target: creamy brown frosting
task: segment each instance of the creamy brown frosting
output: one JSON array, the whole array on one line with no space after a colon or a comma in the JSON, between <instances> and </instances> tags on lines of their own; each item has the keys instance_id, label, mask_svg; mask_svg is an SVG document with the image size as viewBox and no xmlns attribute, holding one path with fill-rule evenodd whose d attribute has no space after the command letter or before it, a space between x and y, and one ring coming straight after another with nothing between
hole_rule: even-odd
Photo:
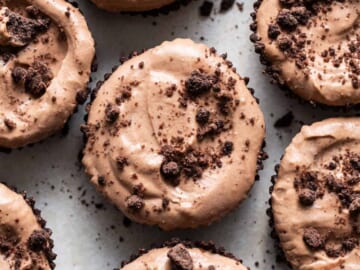
<instances>
[{"instance_id":1,"label":"creamy brown frosting","mask_svg":"<svg viewBox=\"0 0 360 270\"><path fill-rule=\"evenodd\" d=\"M100 8L111 12L121 12L119 11L128 12L136 12L147 11L161 8L174 2L176 1L174 0L90 0L93 2Z\"/></svg>"},{"instance_id":2,"label":"creamy brown frosting","mask_svg":"<svg viewBox=\"0 0 360 270\"><path fill-rule=\"evenodd\" d=\"M248 270L249 268L244 267L240 262L234 259L230 258L201 249L197 248L187 248L181 245L176 246L175 249L184 248L188 258L188 260L191 259L191 263L184 263L181 265L176 265L178 270L207 270L211 269L216 270L220 269L223 270ZM176 260L179 257L176 257L175 262L173 257L170 252L170 251L175 248L166 247L162 248L156 249L151 250L134 261L124 266L121 270L137 270L148 269L167 270L176 269L172 266L178 261L182 262L185 260Z\"/></svg>"},{"instance_id":3,"label":"creamy brown frosting","mask_svg":"<svg viewBox=\"0 0 360 270\"><path fill-rule=\"evenodd\" d=\"M84 128L88 139L84 154L83 163L94 184L129 217L137 222L160 226L164 229L187 228L210 224L237 206L247 195L254 182L257 169L258 156L264 137L264 122L263 115L256 101L248 90L244 81L233 70L230 63L217 55L214 50L186 39L178 39L171 42L165 42L161 45L129 60L119 67L101 87L89 111L88 123Z\"/></svg>"},{"instance_id":4,"label":"creamy brown frosting","mask_svg":"<svg viewBox=\"0 0 360 270\"><path fill-rule=\"evenodd\" d=\"M90 74L91 63L94 55L94 43L84 18L77 8L62 0L1 0L0 5L0 133L0 147L15 148L44 139L63 127L69 116L73 113L78 102L86 96L86 89Z\"/></svg>"},{"instance_id":5,"label":"creamy brown frosting","mask_svg":"<svg viewBox=\"0 0 360 270\"><path fill-rule=\"evenodd\" d=\"M338 270L342 269L351 270L359 269L360 261L360 248L359 244L360 222L359 214L360 206L360 185L360 118L332 118L309 126L305 126L288 147L282 160L272 195L272 207L275 223L275 228L280 239L280 243L287 259L292 265L295 270Z\"/></svg>"},{"instance_id":6,"label":"creamy brown frosting","mask_svg":"<svg viewBox=\"0 0 360 270\"><path fill-rule=\"evenodd\" d=\"M51 232L43 227L44 223L39 214L35 214L29 203L34 204L30 200L26 201L24 197L11 190L3 184L0 183L0 270L39 270L37 269L49 270L54 268L52 261L55 257L51 250L53 245L50 236Z\"/></svg>"},{"instance_id":7,"label":"creamy brown frosting","mask_svg":"<svg viewBox=\"0 0 360 270\"><path fill-rule=\"evenodd\" d=\"M257 51L264 55L263 60L270 66L267 70L280 84L286 85L293 91L304 99L321 103L332 106L341 106L360 103L360 53L359 49L360 35L360 0L334 1L302 1L280 0L262 0L257 12L256 17L257 38L252 37L257 41Z\"/></svg>"}]
</instances>

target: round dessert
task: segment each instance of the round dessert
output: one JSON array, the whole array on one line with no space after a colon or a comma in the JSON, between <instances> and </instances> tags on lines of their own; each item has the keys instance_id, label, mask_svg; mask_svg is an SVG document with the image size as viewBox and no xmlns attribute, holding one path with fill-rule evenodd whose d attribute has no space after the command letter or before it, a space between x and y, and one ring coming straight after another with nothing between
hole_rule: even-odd
<instances>
[{"instance_id":1,"label":"round dessert","mask_svg":"<svg viewBox=\"0 0 360 270\"><path fill-rule=\"evenodd\" d=\"M140 223L157 225L166 230L181 228L190 228L209 224L218 219L237 206L247 195L254 182L260 159L265 130L263 115L256 101L246 86L246 81L236 74L230 63L216 54L215 50L187 39L179 39L163 44L129 60L119 67L100 88L90 108L87 125L83 127L87 140L83 161L87 172L100 191L119 207L130 218Z\"/></svg>"},{"instance_id":2,"label":"round dessert","mask_svg":"<svg viewBox=\"0 0 360 270\"><path fill-rule=\"evenodd\" d=\"M237 259L231 254L224 253L224 251L216 248L212 243L201 242L194 244L187 242L174 241L164 244L162 247L140 252L136 259L124 265L120 270L145 270L149 269L166 270L176 269L179 270L213 270L217 269L228 270L249 270L250 268L243 266L240 260Z\"/></svg>"},{"instance_id":3,"label":"round dessert","mask_svg":"<svg viewBox=\"0 0 360 270\"><path fill-rule=\"evenodd\" d=\"M272 208L274 220L274 227L279 237L280 243L287 259L295 270L316 269L338 270L342 269L351 270L359 269L360 261L360 156L360 118L333 118L304 127L287 149L281 162L272 195Z\"/></svg>"},{"instance_id":4,"label":"round dessert","mask_svg":"<svg viewBox=\"0 0 360 270\"><path fill-rule=\"evenodd\" d=\"M53 242L50 238L52 232L44 227L46 222L40 217L40 211L34 208L34 200L27 198L25 194L19 194L0 183L0 269L5 270L38 270L36 269L47 270L54 269L55 265L53 261L57 256L52 252Z\"/></svg>"},{"instance_id":5,"label":"round dessert","mask_svg":"<svg viewBox=\"0 0 360 270\"><path fill-rule=\"evenodd\" d=\"M98 7L107 11L114 12L140 12L154 10L158 9L176 2L176 0L90 0Z\"/></svg>"},{"instance_id":6,"label":"round dessert","mask_svg":"<svg viewBox=\"0 0 360 270\"><path fill-rule=\"evenodd\" d=\"M16 148L42 140L62 128L79 103L84 102L87 96L87 84L89 80L92 60L94 56L94 42L84 19L79 10L63 0L2 0L0 7L0 134L0 148Z\"/></svg>"},{"instance_id":7,"label":"round dessert","mask_svg":"<svg viewBox=\"0 0 360 270\"><path fill-rule=\"evenodd\" d=\"M285 86L306 100L331 106L346 106L360 103L360 30L359 26L360 14L360 0L346 0L342 1L334 0L321 1L307 0L294 1L290 0L259 0L255 5L257 12L253 14L255 21L251 28L256 32L251 38L256 44L256 51L261 54L261 61L267 66L266 70L281 86Z\"/></svg>"}]
</instances>

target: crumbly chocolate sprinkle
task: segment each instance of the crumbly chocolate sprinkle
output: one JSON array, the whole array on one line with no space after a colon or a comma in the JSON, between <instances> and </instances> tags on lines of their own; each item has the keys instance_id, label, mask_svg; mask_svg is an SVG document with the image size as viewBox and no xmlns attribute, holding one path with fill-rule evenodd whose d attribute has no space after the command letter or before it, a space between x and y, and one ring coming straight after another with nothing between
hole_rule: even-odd
<instances>
[{"instance_id":1,"label":"crumbly chocolate sprinkle","mask_svg":"<svg viewBox=\"0 0 360 270\"><path fill-rule=\"evenodd\" d=\"M6 15L8 16L8 20L6 24L7 30L10 34L15 43L21 46L24 46L31 42L37 35L45 31L49 28L51 22L49 18L45 17L37 8L37 13L34 12L35 8L33 6L32 8L28 7L28 11L29 15L33 17L33 19L26 18L12 11L8 10Z\"/></svg>"},{"instance_id":2,"label":"crumbly chocolate sprinkle","mask_svg":"<svg viewBox=\"0 0 360 270\"><path fill-rule=\"evenodd\" d=\"M46 64L40 61L35 61L31 66L27 67L16 66L12 71L12 77L15 84L23 84L25 91L31 95L35 98L39 98L45 94L46 90L50 83L53 78L53 74Z\"/></svg>"}]
</instances>

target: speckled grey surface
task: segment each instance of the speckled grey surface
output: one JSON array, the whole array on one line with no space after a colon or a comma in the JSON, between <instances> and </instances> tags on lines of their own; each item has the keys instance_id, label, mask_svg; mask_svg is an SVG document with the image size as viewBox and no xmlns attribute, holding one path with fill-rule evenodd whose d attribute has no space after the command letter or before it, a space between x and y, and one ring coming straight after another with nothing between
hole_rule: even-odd
<instances>
[{"instance_id":1,"label":"speckled grey surface","mask_svg":"<svg viewBox=\"0 0 360 270\"><path fill-rule=\"evenodd\" d=\"M93 74L94 82L98 80L116 64L121 55L127 55L132 51L155 46L165 40L171 40L177 37L185 37L214 46L220 52L226 52L241 75L251 77L250 86L255 89L265 115L267 124L267 150L269 157L261 174L261 180L256 182L249 199L224 219L209 227L191 231L181 231L166 233L154 228L133 224L129 227L123 226L123 215L97 193L80 167L78 161L78 154L82 146L82 137L79 127L83 121L83 106L71 119L69 133L65 136L59 134L42 143L6 154L0 153L0 179L23 190L27 190L37 201L37 207L41 209L49 227L54 230L55 250L58 255L56 262L58 270L111 270L119 266L121 261L140 248L169 239L174 236L193 239L213 240L244 260L245 265L255 268L255 262L259 262L258 270L287 269L283 264L277 264L273 241L269 235L268 218L265 213L268 206L270 179L275 165L294 134L298 132L302 122L309 123L339 114L335 112L315 109L308 105L301 105L297 100L289 98L275 86L269 85L269 78L262 73L263 67L259 64L258 57L253 51L253 47L249 40L252 5L254 1L244 1L244 11L240 12L236 6L226 13L217 13L220 2L215 1L215 8L210 18L200 18L198 11L201 1L197 1L167 15L149 17L111 14L98 10L86 0L80 0L80 5L87 19L96 41L99 70ZM290 110L294 112L295 120L289 128L273 129L274 121Z\"/></svg>"}]
</instances>

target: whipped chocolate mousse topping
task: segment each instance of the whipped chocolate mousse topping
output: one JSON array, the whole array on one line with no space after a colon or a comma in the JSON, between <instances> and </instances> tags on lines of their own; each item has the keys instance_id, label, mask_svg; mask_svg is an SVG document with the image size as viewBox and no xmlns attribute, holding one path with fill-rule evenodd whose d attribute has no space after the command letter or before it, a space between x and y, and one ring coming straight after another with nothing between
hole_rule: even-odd
<instances>
[{"instance_id":1,"label":"whipped chocolate mousse topping","mask_svg":"<svg viewBox=\"0 0 360 270\"><path fill-rule=\"evenodd\" d=\"M311 269L352 270L359 269L360 261L360 161L360 118L332 118L303 128L287 149L280 165L275 185L272 194L272 206L275 229L279 237L281 246L288 260L295 270Z\"/></svg>"},{"instance_id":2,"label":"whipped chocolate mousse topping","mask_svg":"<svg viewBox=\"0 0 360 270\"><path fill-rule=\"evenodd\" d=\"M139 12L153 10L158 9L165 6L175 2L175 0L90 0L100 8L111 12Z\"/></svg>"},{"instance_id":3,"label":"whipped chocolate mousse topping","mask_svg":"<svg viewBox=\"0 0 360 270\"><path fill-rule=\"evenodd\" d=\"M322 0L318 1L310 0L293 1L289 0L260 0L255 5L257 12L253 14L255 21L251 28L256 32L251 38L256 45L256 51L261 54L261 60L267 67L267 72L281 85L286 86L304 99L332 106L342 106L360 103L360 30L359 26L360 20L360 0Z\"/></svg>"},{"instance_id":4,"label":"whipped chocolate mousse topping","mask_svg":"<svg viewBox=\"0 0 360 270\"><path fill-rule=\"evenodd\" d=\"M49 270L54 269L55 265L53 262L56 256L52 251L53 243L50 237L52 232L45 228L45 222L40 216L38 210L33 209L34 201L25 197L17 193L0 183L0 270Z\"/></svg>"},{"instance_id":5,"label":"whipped chocolate mousse topping","mask_svg":"<svg viewBox=\"0 0 360 270\"><path fill-rule=\"evenodd\" d=\"M207 249L206 250L200 247L192 246L187 246L181 243L174 246L165 246L161 248L152 249L131 262L122 267L121 270L145 270L149 269L166 270L170 270L174 269L181 270L215 270L219 269L224 270L248 270L250 269L242 265L240 261L230 256L225 256L221 254L217 254L216 251L211 251Z\"/></svg>"},{"instance_id":6,"label":"whipped chocolate mousse topping","mask_svg":"<svg viewBox=\"0 0 360 270\"><path fill-rule=\"evenodd\" d=\"M217 55L215 50L188 40L178 39L171 42L166 42L159 46L131 59L118 68L100 88L89 110L88 123L83 128L87 138L83 161L87 172L100 191L104 194L129 217L138 222L153 225L157 225L166 230L178 228L190 228L209 224L218 219L237 206L247 195L254 182L265 131L263 115L256 101L247 88L244 79L235 73L230 62Z\"/></svg>"},{"instance_id":7,"label":"whipped chocolate mousse topping","mask_svg":"<svg viewBox=\"0 0 360 270\"><path fill-rule=\"evenodd\" d=\"M0 140L0 147L7 148L17 148L44 139L61 128L74 111L77 104L86 98L87 88L92 60L94 55L94 42L85 21L79 10L63 0L1 0L0 5Z\"/></svg>"}]
</instances>

